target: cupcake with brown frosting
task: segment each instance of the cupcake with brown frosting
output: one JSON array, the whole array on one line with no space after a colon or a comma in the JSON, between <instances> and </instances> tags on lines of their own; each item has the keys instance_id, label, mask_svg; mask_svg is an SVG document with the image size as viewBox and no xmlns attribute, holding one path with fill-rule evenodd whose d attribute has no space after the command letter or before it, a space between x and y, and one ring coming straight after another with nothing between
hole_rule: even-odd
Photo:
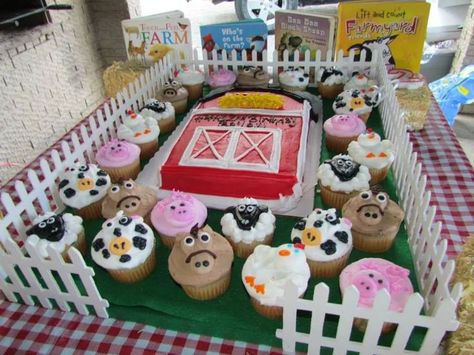
<instances>
[{"instance_id":1,"label":"cupcake with brown frosting","mask_svg":"<svg viewBox=\"0 0 474 355\"><path fill-rule=\"evenodd\" d=\"M350 199L342 208L342 215L347 218L352 222L352 228L353 244L355 248L362 251L378 253L386 251L390 249L398 232L400 226L404 218L404 211L393 201L389 199L388 195L384 192L377 193L367 190Z\"/></svg>"},{"instance_id":2,"label":"cupcake with brown frosting","mask_svg":"<svg viewBox=\"0 0 474 355\"><path fill-rule=\"evenodd\" d=\"M222 236L213 230L208 226L201 228L194 226L189 233L183 233L178 235L168 260L169 271L172 277L177 283L181 285L186 294L193 299L202 300L207 300L217 298L225 292L229 286L231 277L231 267L233 259L233 251L229 242Z\"/></svg>"},{"instance_id":3,"label":"cupcake with brown frosting","mask_svg":"<svg viewBox=\"0 0 474 355\"><path fill-rule=\"evenodd\" d=\"M164 83L158 98L163 101L168 101L173 105L176 114L180 114L185 112L187 107L188 91L183 86L181 82L177 80L172 80Z\"/></svg>"},{"instance_id":4,"label":"cupcake with brown frosting","mask_svg":"<svg viewBox=\"0 0 474 355\"><path fill-rule=\"evenodd\" d=\"M239 86L246 87L266 88L270 79L270 75L266 72L260 67L249 66L245 66L238 71L237 82Z\"/></svg>"},{"instance_id":5,"label":"cupcake with brown frosting","mask_svg":"<svg viewBox=\"0 0 474 355\"><path fill-rule=\"evenodd\" d=\"M157 199L155 191L148 187L138 184L131 179L125 180L112 185L102 203L102 216L107 219L112 218L121 210L128 216L139 216L144 218L146 224L150 224L150 213L157 201Z\"/></svg>"}]
</instances>

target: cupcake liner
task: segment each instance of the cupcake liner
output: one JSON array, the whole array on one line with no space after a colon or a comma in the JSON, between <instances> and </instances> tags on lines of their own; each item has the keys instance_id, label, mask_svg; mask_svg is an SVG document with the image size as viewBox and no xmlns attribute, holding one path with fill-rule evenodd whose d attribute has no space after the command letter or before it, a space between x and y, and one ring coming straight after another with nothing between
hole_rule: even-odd
<instances>
[{"instance_id":1,"label":"cupcake liner","mask_svg":"<svg viewBox=\"0 0 474 355\"><path fill-rule=\"evenodd\" d=\"M87 251L87 245L85 237L85 232L83 228L82 231L77 235L77 239L75 243L74 243L70 246L65 249L61 254L66 263L70 263L71 261L68 254L68 251L70 247L75 247L82 255L86 255Z\"/></svg>"},{"instance_id":2,"label":"cupcake liner","mask_svg":"<svg viewBox=\"0 0 474 355\"><path fill-rule=\"evenodd\" d=\"M151 141L150 142L138 144L141 150L140 157L142 159L147 159L151 158L155 154L158 149L159 146L158 139L155 139Z\"/></svg>"},{"instance_id":3,"label":"cupcake liner","mask_svg":"<svg viewBox=\"0 0 474 355\"><path fill-rule=\"evenodd\" d=\"M398 233L398 229L391 233L389 231L385 231L383 235L371 236L366 233L362 233L353 229L352 228L353 245L357 250L374 253L380 253L389 250L392 246L397 233Z\"/></svg>"},{"instance_id":4,"label":"cupcake liner","mask_svg":"<svg viewBox=\"0 0 474 355\"><path fill-rule=\"evenodd\" d=\"M107 270L112 278L119 282L126 283L132 283L140 281L148 277L150 273L154 270L156 263L156 259L155 250L153 249L151 253L145 261L140 265L134 268L128 269Z\"/></svg>"},{"instance_id":5,"label":"cupcake liner","mask_svg":"<svg viewBox=\"0 0 474 355\"><path fill-rule=\"evenodd\" d=\"M280 88L287 91L294 92L304 91L306 90L306 86L289 86L284 84L280 82Z\"/></svg>"},{"instance_id":6,"label":"cupcake liner","mask_svg":"<svg viewBox=\"0 0 474 355\"><path fill-rule=\"evenodd\" d=\"M267 318L272 319L278 319L282 318L283 314L283 307L275 306L264 305L260 303L260 301L253 297L250 297L251 303L254 308L258 313Z\"/></svg>"},{"instance_id":7,"label":"cupcake liner","mask_svg":"<svg viewBox=\"0 0 474 355\"><path fill-rule=\"evenodd\" d=\"M170 101L174 108L176 114L181 114L186 112L187 108L187 101L188 97L185 98L180 100L174 101Z\"/></svg>"},{"instance_id":8,"label":"cupcake liner","mask_svg":"<svg viewBox=\"0 0 474 355\"><path fill-rule=\"evenodd\" d=\"M326 144L327 148L333 152L338 153L347 153L347 149L349 144L353 141L357 141L358 136L342 137L333 136L326 133Z\"/></svg>"},{"instance_id":9,"label":"cupcake liner","mask_svg":"<svg viewBox=\"0 0 474 355\"><path fill-rule=\"evenodd\" d=\"M359 113L357 113L361 120L363 120L364 123L368 123L367 122L370 116L371 112L371 111L361 114Z\"/></svg>"},{"instance_id":10,"label":"cupcake liner","mask_svg":"<svg viewBox=\"0 0 474 355\"><path fill-rule=\"evenodd\" d=\"M208 300L216 298L225 293L228 288L230 284L231 278L231 273L229 268L229 271L219 279L207 285L199 286L181 285L186 294L191 298L198 300Z\"/></svg>"},{"instance_id":11,"label":"cupcake liner","mask_svg":"<svg viewBox=\"0 0 474 355\"><path fill-rule=\"evenodd\" d=\"M176 120L174 114L173 116L168 118L159 120L158 123L160 130L160 134L163 133L168 133L172 131L173 131L176 126Z\"/></svg>"},{"instance_id":12,"label":"cupcake liner","mask_svg":"<svg viewBox=\"0 0 474 355\"><path fill-rule=\"evenodd\" d=\"M102 169L108 173L113 183L116 183L122 179L135 179L138 175L140 171L140 161L138 156L137 159L130 164L122 167L107 167L101 166Z\"/></svg>"},{"instance_id":13,"label":"cupcake liner","mask_svg":"<svg viewBox=\"0 0 474 355\"><path fill-rule=\"evenodd\" d=\"M265 236L264 240L260 241L255 241L251 243L248 244L241 241L242 242L236 242L232 240L232 238L226 236L228 241L230 242L234 251L234 255L245 259L252 254L256 246L263 244L266 245L271 245L273 238L273 234L268 234L270 235Z\"/></svg>"},{"instance_id":14,"label":"cupcake liner","mask_svg":"<svg viewBox=\"0 0 474 355\"><path fill-rule=\"evenodd\" d=\"M85 220L87 220L101 218L102 216L101 212L102 208L102 202L104 198L100 199L100 200L80 209L75 209L73 213L81 217Z\"/></svg>"},{"instance_id":15,"label":"cupcake liner","mask_svg":"<svg viewBox=\"0 0 474 355\"><path fill-rule=\"evenodd\" d=\"M350 249L347 253L336 259L328 261L316 261L307 259L308 264L310 268L312 278L313 277L325 277L329 278L338 276L342 270L347 264L351 251Z\"/></svg>"},{"instance_id":16,"label":"cupcake liner","mask_svg":"<svg viewBox=\"0 0 474 355\"><path fill-rule=\"evenodd\" d=\"M233 89L234 85L232 84L228 85L222 86L214 86L210 85L211 90L218 89L226 90L230 90Z\"/></svg>"},{"instance_id":17,"label":"cupcake liner","mask_svg":"<svg viewBox=\"0 0 474 355\"><path fill-rule=\"evenodd\" d=\"M164 235L160 233L159 236L161 241L168 249L172 249L174 245L176 238L175 236L170 236Z\"/></svg>"},{"instance_id":18,"label":"cupcake liner","mask_svg":"<svg viewBox=\"0 0 474 355\"><path fill-rule=\"evenodd\" d=\"M193 101L198 99L202 96L203 88L203 83L198 83L200 84L188 85L184 85L183 83L183 87L185 87L188 92L188 97L190 101Z\"/></svg>"},{"instance_id":19,"label":"cupcake liner","mask_svg":"<svg viewBox=\"0 0 474 355\"><path fill-rule=\"evenodd\" d=\"M335 99L343 90L344 92L344 84L324 85L326 84L319 83L318 87L318 91L321 96L326 99Z\"/></svg>"},{"instance_id":20,"label":"cupcake liner","mask_svg":"<svg viewBox=\"0 0 474 355\"><path fill-rule=\"evenodd\" d=\"M390 166L389 165L384 168L380 169L370 168L369 171L371 178L369 183L371 184L369 185L374 185L379 183L383 181L386 177L388 174L389 168Z\"/></svg>"},{"instance_id":21,"label":"cupcake liner","mask_svg":"<svg viewBox=\"0 0 474 355\"><path fill-rule=\"evenodd\" d=\"M358 193L358 191L356 191L349 193L332 191L331 189L320 184L320 191L321 197L324 203L329 206L338 209L342 209L343 206L347 201Z\"/></svg>"},{"instance_id":22,"label":"cupcake liner","mask_svg":"<svg viewBox=\"0 0 474 355\"><path fill-rule=\"evenodd\" d=\"M365 331L367 327L368 321L367 319L359 318L354 318L354 322L353 323L356 328L361 332L365 332ZM384 322L382 329L382 334L386 334L396 329L397 325L396 323L392 323Z\"/></svg>"}]
</instances>

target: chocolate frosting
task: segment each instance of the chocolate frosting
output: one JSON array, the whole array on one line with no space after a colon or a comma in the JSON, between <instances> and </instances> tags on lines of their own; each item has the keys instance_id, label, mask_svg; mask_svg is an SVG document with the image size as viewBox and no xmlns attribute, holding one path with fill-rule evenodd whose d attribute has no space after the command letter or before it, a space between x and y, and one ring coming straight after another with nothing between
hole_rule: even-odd
<instances>
[{"instance_id":1,"label":"chocolate frosting","mask_svg":"<svg viewBox=\"0 0 474 355\"><path fill-rule=\"evenodd\" d=\"M345 157L334 157L333 159L323 162L330 165L332 170L339 180L344 182L352 180L359 172L360 164L356 163L352 159Z\"/></svg>"}]
</instances>

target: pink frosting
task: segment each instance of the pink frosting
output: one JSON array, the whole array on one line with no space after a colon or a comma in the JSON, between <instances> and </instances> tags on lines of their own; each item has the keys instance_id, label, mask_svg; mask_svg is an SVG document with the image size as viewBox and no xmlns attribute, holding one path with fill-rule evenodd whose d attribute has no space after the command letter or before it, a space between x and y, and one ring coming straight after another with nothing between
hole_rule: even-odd
<instances>
[{"instance_id":1,"label":"pink frosting","mask_svg":"<svg viewBox=\"0 0 474 355\"><path fill-rule=\"evenodd\" d=\"M189 233L192 227L197 224L200 228L204 223L207 217L207 209L204 204L192 196L188 194L177 191L173 191L170 196L158 202L153 209L151 213L151 222L157 231L167 236L174 236L179 233Z\"/></svg>"},{"instance_id":2,"label":"pink frosting","mask_svg":"<svg viewBox=\"0 0 474 355\"><path fill-rule=\"evenodd\" d=\"M219 69L219 70L211 72L209 75L208 83L213 87L215 87L231 85L236 81L236 75L233 71L225 69Z\"/></svg>"},{"instance_id":3,"label":"pink frosting","mask_svg":"<svg viewBox=\"0 0 474 355\"><path fill-rule=\"evenodd\" d=\"M96 155L96 160L98 164L103 167L118 167L125 166L130 164L139 158L140 152L140 148L136 145L123 140L113 139L104 145L100 148Z\"/></svg>"},{"instance_id":4,"label":"pink frosting","mask_svg":"<svg viewBox=\"0 0 474 355\"><path fill-rule=\"evenodd\" d=\"M414 293L409 277L409 270L401 267L387 260L378 258L365 258L353 263L349 265L341 272L339 281L341 292L344 294L345 289L353 284L359 291L360 296L359 301L359 305L368 308L372 306L375 297L378 291L385 288L391 296L391 302L389 308L394 311L402 311L410 295Z\"/></svg>"},{"instance_id":5,"label":"pink frosting","mask_svg":"<svg viewBox=\"0 0 474 355\"><path fill-rule=\"evenodd\" d=\"M366 126L364 122L360 119L358 115L354 113L350 113L346 114L337 114L333 116L324 122L324 129L326 133L332 135L330 136L345 137L357 136L366 131Z\"/></svg>"}]
</instances>

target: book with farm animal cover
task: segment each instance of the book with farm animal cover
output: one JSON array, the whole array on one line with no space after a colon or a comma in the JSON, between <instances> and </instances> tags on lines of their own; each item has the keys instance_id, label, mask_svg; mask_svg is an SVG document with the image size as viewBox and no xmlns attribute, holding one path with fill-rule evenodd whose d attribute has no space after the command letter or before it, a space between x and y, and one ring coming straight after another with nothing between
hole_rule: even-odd
<instances>
[{"instance_id":1,"label":"book with farm animal cover","mask_svg":"<svg viewBox=\"0 0 474 355\"><path fill-rule=\"evenodd\" d=\"M251 51L256 50L257 56L261 58L261 54L267 47L267 43L268 29L266 24L260 19L205 25L200 26L202 47L209 52L216 49L219 57L224 49L227 53L227 57L231 59L231 52L234 48L237 53L237 59L241 59L241 54L243 50L247 50L247 55L251 60ZM207 55L211 58L211 52Z\"/></svg>"},{"instance_id":2,"label":"book with farm animal cover","mask_svg":"<svg viewBox=\"0 0 474 355\"><path fill-rule=\"evenodd\" d=\"M327 11L310 10L294 11L289 10L277 11L275 15L275 49L278 53L279 59L282 60L284 50L288 50L289 59L293 60L295 51L299 50L299 59L304 60L305 52L310 50L310 58L314 60L316 57L316 51L321 50L321 59L332 59L326 57L327 51L333 52L335 29L337 18L334 7L334 13Z\"/></svg>"},{"instance_id":3,"label":"book with farm animal cover","mask_svg":"<svg viewBox=\"0 0 474 355\"><path fill-rule=\"evenodd\" d=\"M192 54L192 50L191 27L189 19L183 18L183 12L178 10L164 13L140 17L122 21L122 27L128 59L142 61L146 63L150 63L157 62L168 53L174 50L181 59L190 58Z\"/></svg>"},{"instance_id":4,"label":"book with farm animal cover","mask_svg":"<svg viewBox=\"0 0 474 355\"><path fill-rule=\"evenodd\" d=\"M336 38L336 50L343 49L346 56L354 48L356 56L360 56L361 52L365 50L367 59L372 58L372 52L376 49L382 52L383 58L386 65L392 68L405 69L418 73L420 69L420 65L427 28L430 4L423 1L404 1L364 2L341 2L338 7L339 20Z\"/></svg>"}]
</instances>

